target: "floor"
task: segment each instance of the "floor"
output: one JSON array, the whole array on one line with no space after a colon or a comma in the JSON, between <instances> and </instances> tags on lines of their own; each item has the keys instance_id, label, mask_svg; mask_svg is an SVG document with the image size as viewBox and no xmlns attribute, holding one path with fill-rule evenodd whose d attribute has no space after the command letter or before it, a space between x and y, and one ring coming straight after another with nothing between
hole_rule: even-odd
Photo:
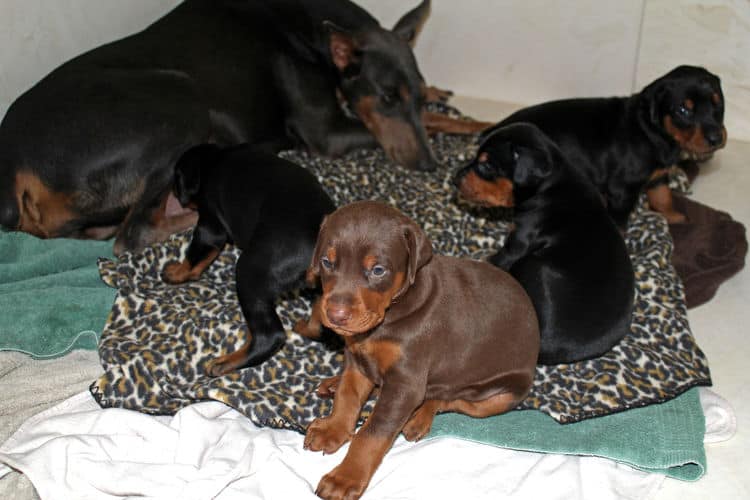
<instances>
[{"instance_id":1,"label":"floor","mask_svg":"<svg viewBox=\"0 0 750 500\"><path fill-rule=\"evenodd\" d=\"M740 326L750 319L747 308L750 303L750 271L747 267L720 287L715 297L707 303L689 311L688 316L694 336L708 358L715 392L730 402L736 413L738 430L733 438L725 442L706 445L708 473L695 484L667 479L656 496L656 500L704 500L708 498L725 499L750 498L750 476L747 472L748 464L746 454L750 446L750 389L743 372L750 350L750 343L744 338L745 330ZM732 141L730 129L728 145L710 161L702 166L700 174L694 183L692 198L716 209L727 212L747 227L750 222L750 201L747 194L750 190L750 169L747 164L750 157L750 142ZM481 120L497 121L519 106L508 103L457 97L451 103L467 114Z\"/></svg>"}]
</instances>

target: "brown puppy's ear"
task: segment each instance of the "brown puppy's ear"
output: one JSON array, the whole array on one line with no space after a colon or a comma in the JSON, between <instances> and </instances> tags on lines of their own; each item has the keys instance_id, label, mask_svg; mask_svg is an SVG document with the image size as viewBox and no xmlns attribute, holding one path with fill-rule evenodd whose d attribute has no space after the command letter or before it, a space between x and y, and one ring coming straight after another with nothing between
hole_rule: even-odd
<instances>
[{"instance_id":1,"label":"brown puppy's ear","mask_svg":"<svg viewBox=\"0 0 750 500\"><path fill-rule=\"evenodd\" d=\"M334 64L341 72L355 61L356 63L356 53L360 48L353 34L347 31L330 21L324 21L323 24L329 35L329 45L331 57Z\"/></svg>"},{"instance_id":2,"label":"brown puppy's ear","mask_svg":"<svg viewBox=\"0 0 750 500\"><path fill-rule=\"evenodd\" d=\"M403 232L408 256L408 260L406 278L405 282L401 289L394 295L393 300L401 296L415 281L417 271L423 266L429 262L433 255L431 243L424 231L413 221L409 219L403 228Z\"/></svg>"},{"instance_id":3,"label":"brown puppy's ear","mask_svg":"<svg viewBox=\"0 0 750 500\"><path fill-rule=\"evenodd\" d=\"M316 286L320 273L319 268L321 259L325 250L324 233L325 226L329 216L325 216L321 223L315 248L314 249L310 265L306 273L305 279L309 286L313 287Z\"/></svg>"}]
</instances>

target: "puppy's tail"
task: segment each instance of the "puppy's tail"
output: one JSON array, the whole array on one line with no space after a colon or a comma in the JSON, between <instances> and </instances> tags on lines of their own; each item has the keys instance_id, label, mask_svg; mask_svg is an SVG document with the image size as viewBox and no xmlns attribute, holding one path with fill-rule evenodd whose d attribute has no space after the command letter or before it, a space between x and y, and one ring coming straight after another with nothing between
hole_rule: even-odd
<instances>
[{"instance_id":1,"label":"puppy's tail","mask_svg":"<svg viewBox=\"0 0 750 500\"><path fill-rule=\"evenodd\" d=\"M217 161L218 157L222 151L220 147L214 144L201 144L188 149L177 161L174 168L174 178L173 191L180 204L184 206L188 206L200 189L201 179L201 172L204 165L212 165Z\"/></svg>"}]
</instances>

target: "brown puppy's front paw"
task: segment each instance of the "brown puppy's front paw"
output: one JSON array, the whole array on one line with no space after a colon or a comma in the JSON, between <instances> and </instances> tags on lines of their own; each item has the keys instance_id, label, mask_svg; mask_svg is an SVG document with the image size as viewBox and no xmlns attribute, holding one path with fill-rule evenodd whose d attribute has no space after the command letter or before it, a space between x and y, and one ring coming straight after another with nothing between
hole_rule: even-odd
<instances>
[{"instance_id":1,"label":"brown puppy's front paw","mask_svg":"<svg viewBox=\"0 0 750 500\"><path fill-rule=\"evenodd\" d=\"M333 454L342 446L351 439L352 433L347 429L328 418L318 418L310 424L306 433L303 447L308 450L315 451L321 451L325 454Z\"/></svg>"},{"instance_id":2,"label":"brown puppy's front paw","mask_svg":"<svg viewBox=\"0 0 750 500\"><path fill-rule=\"evenodd\" d=\"M163 281L169 284L182 284L186 282L190 279L190 273L192 269L188 261L185 260L181 262L172 262L166 265L162 273L162 277Z\"/></svg>"},{"instance_id":3,"label":"brown puppy's front paw","mask_svg":"<svg viewBox=\"0 0 750 500\"><path fill-rule=\"evenodd\" d=\"M340 383L341 378L340 374L326 379L322 381L316 390L316 394L320 397L329 399L334 397L337 389Z\"/></svg>"},{"instance_id":4,"label":"brown puppy's front paw","mask_svg":"<svg viewBox=\"0 0 750 500\"><path fill-rule=\"evenodd\" d=\"M342 463L323 477L319 483L315 492L318 497L327 500L356 500L360 498L364 492L367 486L368 480L355 473L349 468L345 468Z\"/></svg>"}]
</instances>

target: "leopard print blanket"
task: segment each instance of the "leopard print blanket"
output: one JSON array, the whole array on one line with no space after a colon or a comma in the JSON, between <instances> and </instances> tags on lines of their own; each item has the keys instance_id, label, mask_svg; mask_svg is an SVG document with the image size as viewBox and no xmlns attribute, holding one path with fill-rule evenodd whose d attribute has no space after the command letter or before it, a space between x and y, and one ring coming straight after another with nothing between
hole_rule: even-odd
<instances>
[{"instance_id":1,"label":"leopard print blanket","mask_svg":"<svg viewBox=\"0 0 750 500\"><path fill-rule=\"evenodd\" d=\"M91 385L91 392L102 407L121 407L153 414L170 414L198 400L219 400L237 409L259 425L303 431L314 418L329 414L333 402L318 397L314 391L321 380L341 372L343 353L289 331L288 341L281 351L264 364L212 379L205 371L207 361L242 346L247 334L236 297L234 266L240 250L229 246L196 282L174 287L161 281L160 272L169 261L182 260L190 235L186 232L136 255L126 253L117 262L103 259L98 263L103 280L119 291L100 340L99 351L105 374ZM632 215L626 237L636 275L636 298L630 334L603 357L573 364L538 367L533 389L519 409L538 409L563 424L665 401L697 385L711 385L707 361L689 330L682 286L670 262L672 243L664 218L640 207ZM376 199L396 206L419 223L431 239L436 253L481 260L499 249L508 233L507 213L482 210L462 205L456 198L450 177L475 151L475 138L441 135L433 139L433 148L442 166L433 172L411 172L391 163L381 151L361 151L336 161L290 151L283 155L314 172L338 206L357 200ZM279 299L277 310L286 329L309 314L309 298L300 293ZM371 400L361 414L365 419L372 406Z\"/></svg>"}]
</instances>

